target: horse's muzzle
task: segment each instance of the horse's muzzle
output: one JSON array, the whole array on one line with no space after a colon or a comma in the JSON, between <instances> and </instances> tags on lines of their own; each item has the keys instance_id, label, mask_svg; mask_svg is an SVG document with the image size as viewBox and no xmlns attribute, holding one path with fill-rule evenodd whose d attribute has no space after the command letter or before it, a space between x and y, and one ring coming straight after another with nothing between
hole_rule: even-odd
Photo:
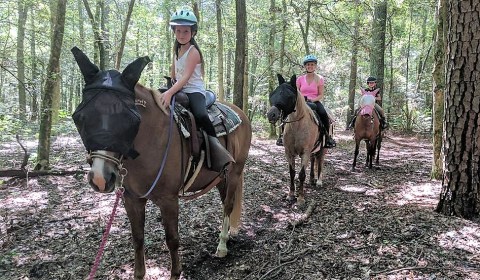
<instances>
[{"instance_id":1,"label":"horse's muzzle","mask_svg":"<svg viewBox=\"0 0 480 280\"><path fill-rule=\"evenodd\" d=\"M279 109L277 107L273 106L272 106L267 113L267 117L268 121L272 124L274 124L279 120L281 113Z\"/></svg>"}]
</instances>

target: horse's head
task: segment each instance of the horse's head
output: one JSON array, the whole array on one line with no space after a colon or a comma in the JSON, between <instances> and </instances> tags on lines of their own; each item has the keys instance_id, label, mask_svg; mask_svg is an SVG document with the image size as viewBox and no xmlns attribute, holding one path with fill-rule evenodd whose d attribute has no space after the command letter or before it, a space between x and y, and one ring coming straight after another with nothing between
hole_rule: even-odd
<instances>
[{"instance_id":1,"label":"horse's head","mask_svg":"<svg viewBox=\"0 0 480 280\"><path fill-rule=\"evenodd\" d=\"M294 111L296 104L297 93L296 82L296 77L297 76L293 75L288 83L281 74L277 74L279 85L270 93L269 98L270 103L271 107L267 114L268 121L273 124L277 122L282 116L285 117Z\"/></svg>"},{"instance_id":2,"label":"horse's head","mask_svg":"<svg viewBox=\"0 0 480 280\"><path fill-rule=\"evenodd\" d=\"M72 117L86 149L90 155L91 170L88 175L89 184L97 191L104 192L112 192L119 181L119 174L121 167L121 158L135 157L139 154L133 149L133 142L140 126L140 115L135 105L135 97L134 88L144 68L151 60L147 57L142 57L129 64L122 73L116 70L103 71L90 61L88 57L78 48L74 46L72 52L85 80L81 102L74 112Z\"/></svg>"}]
</instances>

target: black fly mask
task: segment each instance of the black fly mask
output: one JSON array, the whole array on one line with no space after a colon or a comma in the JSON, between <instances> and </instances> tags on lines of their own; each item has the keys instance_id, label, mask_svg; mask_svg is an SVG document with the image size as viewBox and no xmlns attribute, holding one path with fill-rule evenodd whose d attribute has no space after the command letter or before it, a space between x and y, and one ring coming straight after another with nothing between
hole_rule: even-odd
<instances>
[{"instance_id":1,"label":"black fly mask","mask_svg":"<svg viewBox=\"0 0 480 280\"><path fill-rule=\"evenodd\" d=\"M73 47L72 52L85 80L85 85L83 90L82 101L73 113L72 117L85 147L87 151L104 150L118 153L126 157L135 158L138 154L133 148L133 141L138 131L141 119L140 115L135 105L135 97L134 88L140 77L141 73L150 60L148 56L142 57L129 64L122 73L115 70L102 71L94 64L89 59L79 48Z\"/></svg>"},{"instance_id":2,"label":"black fly mask","mask_svg":"<svg viewBox=\"0 0 480 280\"><path fill-rule=\"evenodd\" d=\"M269 97L270 105L278 108L282 113L283 117L285 117L294 111L296 104L297 92L296 81L296 77L294 74L291 78L289 83L286 82L282 75L277 74L279 85L275 90L270 93Z\"/></svg>"}]
</instances>

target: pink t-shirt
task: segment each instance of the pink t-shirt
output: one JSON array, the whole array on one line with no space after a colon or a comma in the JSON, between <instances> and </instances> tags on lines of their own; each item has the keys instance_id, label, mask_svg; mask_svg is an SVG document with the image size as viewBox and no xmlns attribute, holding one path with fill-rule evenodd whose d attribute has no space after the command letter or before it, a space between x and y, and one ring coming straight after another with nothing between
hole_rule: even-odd
<instances>
[{"instance_id":1,"label":"pink t-shirt","mask_svg":"<svg viewBox=\"0 0 480 280\"><path fill-rule=\"evenodd\" d=\"M320 85L324 85L325 82L323 77L320 75L316 74L318 78L318 82L314 81L317 79L314 79L309 85L306 79L306 74L298 77L296 81L297 88L301 93L304 97L307 97L307 99L311 100L317 97L319 93L318 92L318 86Z\"/></svg>"}]
</instances>

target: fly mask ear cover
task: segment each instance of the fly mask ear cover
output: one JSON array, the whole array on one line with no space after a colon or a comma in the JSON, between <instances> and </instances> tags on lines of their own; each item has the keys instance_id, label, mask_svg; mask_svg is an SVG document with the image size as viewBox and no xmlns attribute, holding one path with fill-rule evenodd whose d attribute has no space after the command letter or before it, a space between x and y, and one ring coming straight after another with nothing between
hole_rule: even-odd
<instances>
[{"instance_id":1,"label":"fly mask ear cover","mask_svg":"<svg viewBox=\"0 0 480 280\"><path fill-rule=\"evenodd\" d=\"M286 116L294 111L296 104L297 92L296 83L296 79L294 75L288 84L280 74L276 74L279 82L279 86L275 90L270 93L269 97L270 105L276 107L284 113L284 116Z\"/></svg>"},{"instance_id":2,"label":"fly mask ear cover","mask_svg":"<svg viewBox=\"0 0 480 280\"><path fill-rule=\"evenodd\" d=\"M141 118L134 101L135 99L134 86L137 83L144 68L150 61L148 56L139 58L128 65L122 73L115 70L101 71L88 58L82 51L75 47L71 50L86 82L83 90L82 101L73 114L72 117L85 147L88 151L101 150L105 150L119 153L127 157L135 158L139 154L133 148L133 141L138 131Z\"/></svg>"}]
</instances>

